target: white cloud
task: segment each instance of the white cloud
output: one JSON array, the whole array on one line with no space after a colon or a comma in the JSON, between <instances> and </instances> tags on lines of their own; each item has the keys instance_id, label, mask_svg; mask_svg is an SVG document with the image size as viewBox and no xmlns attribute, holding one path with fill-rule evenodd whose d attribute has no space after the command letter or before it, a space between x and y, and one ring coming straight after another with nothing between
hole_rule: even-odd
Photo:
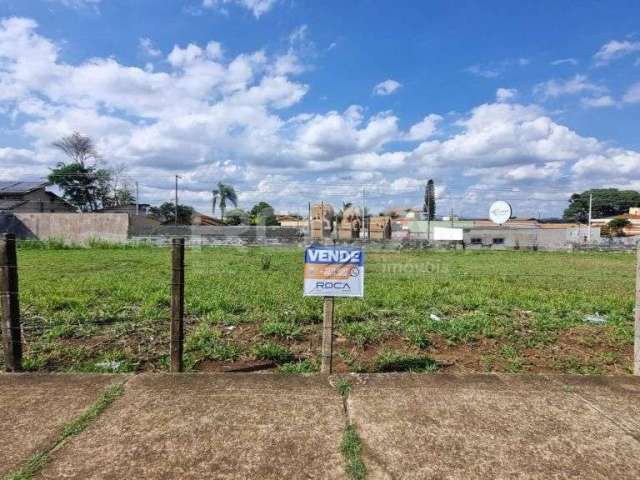
<instances>
[{"instance_id":1,"label":"white cloud","mask_svg":"<svg viewBox=\"0 0 640 480\"><path fill-rule=\"evenodd\" d=\"M415 124L411 127L405 138L411 141L422 141L434 135L437 130L438 124L443 120L442 116L435 114L431 114L423 118L423 120Z\"/></svg>"},{"instance_id":2,"label":"white cloud","mask_svg":"<svg viewBox=\"0 0 640 480\"><path fill-rule=\"evenodd\" d=\"M515 59L506 59L485 64L478 64L472 65L466 68L465 71L474 75L488 79L491 79L499 77L512 67L525 67L531 63L530 59L522 57Z\"/></svg>"},{"instance_id":3,"label":"white cloud","mask_svg":"<svg viewBox=\"0 0 640 480\"><path fill-rule=\"evenodd\" d=\"M574 58L565 58L561 59L558 59L551 62L552 67L553 66L566 65L572 65L574 66L579 64L578 60Z\"/></svg>"},{"instance_id":4,"label":"white cloud","mask_svg":"<svg viewBox=\"0 0 640 480\"><path fill-rule=\"evenodd\" d=\"M154 47L152 40L146 37L140 38L139 43L140 50L146 55L150 57L158 57L162 55L162 52Z\"/></svg>"},{"instance_id":5,"label":"white cloud","mask_svg":"<svg viewBox=\"0 0 640 480\"><path fill-rule=\"evenodd\" d=\"M501 75L501 71L495 68L488 67L480 65L472 65L465 70L474 75L489 79L491 78L495 78Z\"/></svg>"},{"instance_id":6,"label":"white cloud","mask_svg":"<svg viewBox=\"0 0 640 480\"><path fill-rule=\"evenodd\" d=\"M468 117L458 122L464 131L442 142L432 141L421 144L414 152L427 166L440 167L461 167L468 164L478 168L513 166L532 164L542 164L559 161L565 162L579 159L581 155L589 153L598 147L597 139L582 137L564 126L557 124L538 107L513 104L495 104L482 105L473 109Z\"/></svg>"},{"instance_id":7,"label":"white cloud","mask_svg":"<svg viewBox=\"0 0 640 480\"><path fill-rule=\"evenodd\" d=\"M206 8L219 9L223 8L224 5L230 4L234 4L251 11L256 18L259 18L270 10L275 6L277 0L203 0L202 6Z\"/></svg>"},{"instance_id":8,"label":"white cloud","mask_svg":"<svg viewBox=\"0 0 640 480\"><path fill-rule=\"evenodd\" d=\"M572 171L579 175L584 176L591 174L596 174L608 178L613 178L622 176L638 178L637 174L640 170L640 153L635 151L626 150L617 148L609 148L593 154L586 156L575 163L572 167Z\"/></svg>"},{"instance_id":9,"label":"white cloud","mask_svg":"<svg viewBox=\"0 0 640 480\"><path fill-rule=\"evenodd\" d=\"M111 164L127 164L130 174L141 181L146 202L159 202L171 199L171 175L183 174L184 199L199 208L207 208L211 184L219 179L235 184L245 201L272 200L279 209L317 200L335 183L368 183L379 197L370 200L385 205L394 198L401 204L419 201L424 178L439 178L438 185L453 179L485 185L521 185L524 192L531 184L557 186L567 174L583 183L640 182L637 152L613 148L608 143L584 136L558 123L539 106L517 104L511 89L496 94L500 102L477 106L454 123L432 113L402 132L399 118L392 112L372 112L356 104L343 111L291 113L288 108L299 105L310 87L296 78L306 59L297 49L280 56L260 50L226 58L220 43L174 45L161 72L123 64L112 58L95 58L74 63L63 62L56 42L39 34L34 20L15 18L0 21L0 108L14 132L15 144L0 146L0 177L43 176L62 156L51 147L51 142L78 129L96 139L100 151ZM578 91L588 98L599 99L604 95L580 87ZM639 98L633 85L625 98L627 102ZM346 188L344 200L351 199L354 189ZM487 200L481 195L474 196L478 202Z\"/></svg>"},{"instance_id":10,"label":"white cloud","mask_svg":"<svg viewBox=\"0 0 640 480\"><path fill-rule=\"evenodd\" d=\"M564 80L553 79L539 84L534 87L534 93L542 95L545 98L554 98L565 95L573 95L583 93L592 93L596 94L606 92L607 88L603 86L592 83L585 75L577 74L572 78Z\"/></svg>"},{"instance_id":11,"label":"white cloud","mask_svg":"<svg viewBox=\"0 0 640 480\"><path fill-rule=\"evenodd\" d=\"M516 98L518 93L517 89L498 88L496 92L496 100L501 103L510 101Z\"/></svg>"},{"instance_id":12,"label":"white cloud","mask_svg":"<svg viewBox=\"0 0 640 480\"><path fill-rule=\"evenodd\" d=\"M97 9L102 0L49 0L47 1L57 3L65 7L75 9L85 9L89 8L97 11Z\"/></svg>"},{"instance_id":13,"label":"white cloud","mask_svg":"<svg viewBox=\"0 0 640 480\"><path fill-rule=\"evenodd\" d=\"M615 40L611 40L600 48L594 55L595 66L603 66L615 60L636 52L640 52L640 42L635 42L627 40L619 41Z\"/></svg>"},{"instance_id":14,"label":"white cloud","mask_svg":"<svg viewBox=\"0 0 640 480\"><path fill-rule=\"evenodd\" d=\"M596 97L585 97L580 100L581 105L586 108L599 108L615 106L616 104L615 100L611 96L607 95Z\"/></svg>"},{"instance_id":15,"label":"white cloud","mask_svg":"<svg viewBox=\"0 0 640 480\"><path fill-rule=\"evenodd\" d=\"M373 90L373 94L379 96L385 96L390 95L397 91L402 85L402 84L392 79L388 79L376 85Z\"/></svg>"},{"instance_id":16,"label":"white cloud","mask_svg":"<svg viewBox=\"0 0 640 480\"><path fill-rule=\"evenodd\" d=\"M631 85L623 97L623 101L626 103L640 103L640 81Z\"/></svg>"}]
</instances>

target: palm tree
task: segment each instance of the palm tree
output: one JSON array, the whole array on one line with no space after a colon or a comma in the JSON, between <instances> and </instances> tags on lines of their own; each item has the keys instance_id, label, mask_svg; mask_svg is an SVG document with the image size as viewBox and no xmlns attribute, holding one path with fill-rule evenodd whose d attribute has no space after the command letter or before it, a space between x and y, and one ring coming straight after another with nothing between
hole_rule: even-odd
<instances>
[{"instance_id":1,"label":"palm tree","mask_svg":"<svg viewBox=\"0 0 640 480\"><path fill-rule=\"evenodd\" d=\"M344 217L344 212L348 209L352 207L352 203L350 202L343 202L343 206L342 207L338 212L336 216L336 220L339 225L342 221Z\"/></svg>"},{"instance_id":2,"label":"palm tree","mask_svg":"<svg viewBox=\"0 0 640 480\"><path fill-rule=\"evenodd\" d=\"M224 215L228 200L234 207L237 207L237 195L234 189L231 185L226 185L222 183L218 183L217 188L212 191L213 198L212 203L212 213L215 214L216 205L219 200L219 206L221 213L221 219L224 220Z\"/></svg>"}]
</instances>

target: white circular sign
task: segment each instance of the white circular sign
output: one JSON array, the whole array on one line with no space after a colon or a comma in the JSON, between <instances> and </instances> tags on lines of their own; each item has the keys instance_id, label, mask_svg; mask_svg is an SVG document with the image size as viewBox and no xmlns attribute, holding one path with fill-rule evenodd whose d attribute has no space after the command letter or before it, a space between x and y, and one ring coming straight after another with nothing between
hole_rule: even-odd
<instances>
[{"instance_id":1,"label":"white circular sign","mask_svg":"<svg viewBox=\"0 0 640 480\"><path fill-rule=\"evenodd\" d=\"M506 223L512 215L512 208L510 204L504 201L496 201L491 205L490 209L489 214L491 221L499 225Z\"/></svg>"}]
</instances>

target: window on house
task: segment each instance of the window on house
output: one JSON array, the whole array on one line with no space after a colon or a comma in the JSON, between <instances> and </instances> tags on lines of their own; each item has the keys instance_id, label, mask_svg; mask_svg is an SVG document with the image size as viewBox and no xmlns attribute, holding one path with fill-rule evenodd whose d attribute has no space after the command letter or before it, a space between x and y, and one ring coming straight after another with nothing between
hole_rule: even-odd
<instances>
[{"instance_id":1,"label":"window on house","mask_svg":"<svg viewBox=\"0 0 640 480\"><path fill-rule=\"evenodd\" d=\"M504 238L493 238L493 244L496 245L500 245L504 244Z\"/></svg>"},{"instance_id":2,"label":"window on house","mask_svg":"<svg viewBox=\"0 0 640 480\"><path fill-rule=\"evenodd\" d=\"M480 238L471 238L470 243L473 245L481 245L482 243L482 239Z\"/></svg>"}]
</instances>

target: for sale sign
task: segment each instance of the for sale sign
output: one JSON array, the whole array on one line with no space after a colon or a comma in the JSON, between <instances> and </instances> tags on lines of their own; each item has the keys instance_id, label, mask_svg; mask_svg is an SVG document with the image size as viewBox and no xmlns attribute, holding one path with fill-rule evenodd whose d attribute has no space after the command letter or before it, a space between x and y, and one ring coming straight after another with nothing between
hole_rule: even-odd
<instances>
[{"instance_id":1,"label":"for sale sign","mask_svg":"<svg viewBox=\"0 0 640 480\"><path fill-rule=\"evenodd\" d=\"M310 246L305 249L304 282L304 296L343 297L363 297L364 289L364 253L362 249L343 246Z\"/></svg>"}]
</instances>

